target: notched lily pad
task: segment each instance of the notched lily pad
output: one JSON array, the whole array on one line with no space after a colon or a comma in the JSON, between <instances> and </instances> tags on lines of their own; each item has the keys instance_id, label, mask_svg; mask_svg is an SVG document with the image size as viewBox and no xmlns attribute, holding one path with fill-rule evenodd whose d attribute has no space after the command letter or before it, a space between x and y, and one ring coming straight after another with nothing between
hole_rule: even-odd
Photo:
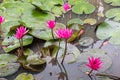
<instances>
[{"instance_id":1,"label":"notched lily pad","mask_svg":"<svg viewBox=\"0 0 120 80\"><path fill-rule=\"evenodd\" d=\"M120 45L120 35L119 37L120 31L120 23L108 20L104 21L106 22L101 23L98 27L97 32L96 30L96 34L98 38L103 40L108 38L111 37L109 41L110 43L116 45Z\"/></svg>"},{"instance_id":2,"label":"notched lily pad","mask_svg":"<svg viewBox=\"0 0 120 80\"><path fill-rule=\"evenodd\" d=\"M82 13L86 14L89 14L94 12L95 8L96 7L91 4L87 2L82 2L78 4L76 4L76 5L72 7L72 11L77 14L84 14Z\"/></svg>"},{"instance_id":3,"label":"notched lily pad","mask_svg":"<svg viewBox=\"0 0 120 80\"><path fill-rule=\"evenodd\" d=\"M93 25L97 23L97 20L93 18L88 18L84 20L84 24L88 24Z\"/></svg>"},{"instance_id":4,"label":"notched lily pad","mask_svg":"<svg viewBox=\"0 0 120 80\"><path fill-rule=\"evenodd\" d=\"M94 71L96 74L97 72L103 72L110 68L112 64L112 59L108 55L105 54L105 51L102 51L102 50L98 49L95 50L95 49L92 50L92 49L86 52L81 54L81 56L79 57L78 64L79 64L80 68L81 71L86 72L86 71L90 71L90 68L87 67L85 64L87 64L88 63L88 57L92 57L93 55L94 57L100 57L101 61L102 61L102 65L101 68L98 71ZM99 51L98 50L99 50ZM99 52L100 51L100 52Z\"/></svg>"},{"instance_id":5,"label":"notched lily pad","mask_svg":"<svg viewBox=\"0 0 120 80\"><path fill-rule=\"evenodd\" d=\"M109 10L105 13L105 16L110 19L112 18L114 21L120 21L120 8L114 8Z\"/></svg>"},{"instance_id":6,"label":"notched lily pad","mask_svg":"<svg viewBox=\"0 0 120 80\"><path fill-rule=\"evenodd\" d=\"M34 76L31 74L26 73L22 73L18 75L15 79L16 80L34 80Z\"/></svg>"},{"instance_id":7,"label":"notched lily pad","mask_svg":"<svg viewBox=\"0 0 120 80\"><path fill-rule=\"evenodd\" d=\"M103 0L107 3L109 3L113 6L120 6L120 1L118 0Z\"/></svg>"}]
</instances>

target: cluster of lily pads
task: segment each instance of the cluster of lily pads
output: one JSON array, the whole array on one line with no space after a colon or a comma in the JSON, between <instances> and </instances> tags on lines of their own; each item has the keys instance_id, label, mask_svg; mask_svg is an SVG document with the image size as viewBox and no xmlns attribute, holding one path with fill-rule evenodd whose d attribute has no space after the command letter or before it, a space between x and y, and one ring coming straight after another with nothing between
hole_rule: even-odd
<instances>
[{"instance_id":1,"label":"cluster of lily pads","mask_svg":"<svg viewBox=\"0 0 120 80\"><path fill-rule=\"evenodd\" d=\"M24 49L23 54L23 56L19 57L16 56L12 54L1 54L0 57L0 77L2 77L10 75L14 73L19 69L20 65L20 64L26 69L28 69L34 71L38 71L38 72L44 69L46 65L46 59L45 61L46 56L48 56L55 57L57 52L58 52L58 56L56 57L60 58L63 56L65 49L65 42L61 41L59 46L59 39L54 33L52 36L51 30L46 26L46 22L49 20L56 20L56 18L60 17L69 11L67 11L63 10L63 6L65 2L62 0L10 0L4 0L0 5L0 15L5 17L5 21L1 24L1 28L3 33L1 36L3 39L2 44L1 44L5 52L8 53L15 52L20 53L20 51L19 46L20 48L19 40L14 36L16 28L17 29L20 25L24 26L29 30L27 34L23 38L23 46L25 46L29 45L33 43L34 39L38 38L40 40L44 40L45 42L40 52L34 52L30 49ZM81 65L81 70L84 72L90 71L90 69L84 65L88 62L88 58L91 56L98 57L100 57L102 64L102 68L100 68L99 72L103 72L106 70L111 66L112 62L111 58L104 51L99 48L100 49L91 49L86 52L84 52L83 48L87 48L93 45L95 41L89 37L80 38L83 33L84 33L84 29L83 25L86 24L95 25L97 22L97 20L91 18L89 19L85 19L84 21L79 18L75 18L68 21L67 24L64 24L57 22L55 28L53 28L53 32L60 28L69 28L73 30L73 32L72 36L68 39L67 40L67 49L66 54L70 54L66 56L72 56L70 60L65 60L65 62L70 63L72 63L78 60L78 63L82 64ZM106 17L110 18L114 18L114 20L116 21L107 20L106 21L100 24L96 32L97 37L100 39L105 40L108 38L110 38L108 41L111 43L117 45L115 46L120 46L119 36L120 32L120 22L119 24L120 17L118 12L120 8L111 9L105 13ZM68 2L71 6L71 12L72 12L79 15L86 14L90 14L94 12L96 8L86 0L68 0ZM34 80L33 76L25 73L23 73L18 76L15 80L27 80L28 77L31 77L28 80ZM116 6L120 6L119 1L120 0L105 0L106 3L111 3L111 5ZM78 43L81 47L80 51L75 45L74 45L69 42L71 42L79 38ZM112 13L110 12L115 12L116 16ZM53 35L54 37L55 40L53 40ZM22 79L21 78L22 75Z\"/></svg>"}]
</instances>

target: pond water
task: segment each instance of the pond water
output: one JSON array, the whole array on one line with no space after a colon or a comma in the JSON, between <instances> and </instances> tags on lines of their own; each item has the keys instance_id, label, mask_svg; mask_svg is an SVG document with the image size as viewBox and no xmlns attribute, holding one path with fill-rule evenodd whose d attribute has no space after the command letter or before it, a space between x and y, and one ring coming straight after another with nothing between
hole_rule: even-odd
<instances>
[{"instance_id":1,"label":"pond water","mask_svg":"<svg viewBox=\"0 0 120 80\"><path fill-rule=\"evenodd\" d=\"M32 72L31 72L22 68L22 66L19 70L19 71L12 75L5 77L9 80L14 80L15 77L19 74L23 72L26 72L34 74L35 78L35 80L90 80L90 79L85 73L81 71L80 66L81 65L77 62L70 64L65 63L62 65L58 63L56 63L58 64L53 66L52 64L49 64L49 62L51 58L49 57L47 57L47 63L45 67L46 68L42 68L44 69L40 71L42 72L34 72L36 73ZM92 26L87 24L85 25L84 26L85 33L80 37L90 37L94 39L96 41L97 41L94 45L93 48L98 48L102 43L102 41L98 41L98 40L95 33L96 26L100 23L105 21L106 17L99 17L99 19L96 13L98 12L98 8L100 7L100 1L103 5L103 9L104 7L103 14L104 14L107 9L108 11L108 9L113 7L103 2L105 1L102 0L89 0L91 3L95 5L97 9L96 9L94 13L87 15L77 15L70 12L72 11L69 11L66 15L65 13L64 18L57 18L56 21L59 22L66 24L66 21L70 20L68 19L77 18L83 19L88 18L93 18L97 19L97 23L96 25L92 25ZM111 57L113 62L111 67L107 70L104 72L118 77L120 77L120 68L119 70L120 64L120 48L117 47L109 43L108 44L102 47L101 49L106 51L109 56ZM43 43L44 45L44 41L43 41L35 40L33 44L30 45L32 46L28 46L35 50L36 52L37 50L35 46L36 46L36 41L40 44L41 47ZM2 48L0 48L0 52L3 52ZM84 48L86 49L82 49L84 50L91 49L89 48ZM76 46L80 49L81 47L78 45ZM93 75L93 80L96 80L94 77ZM102 79L98 79L97 77L97 80L101 80ZM73 42L75 43L78 41ZM120 80L120 78L118 79L119 80ZM69 57L68 59L70 59Z\"/></svg>"}]
</instances>

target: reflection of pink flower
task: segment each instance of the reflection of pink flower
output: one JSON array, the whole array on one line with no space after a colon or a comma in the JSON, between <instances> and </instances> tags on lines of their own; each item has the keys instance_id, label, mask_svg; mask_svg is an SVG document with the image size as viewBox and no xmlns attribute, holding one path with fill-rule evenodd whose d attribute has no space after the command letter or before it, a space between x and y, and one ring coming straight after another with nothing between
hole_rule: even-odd
<instances>
[{"instance_id":1,"label":"reflection of pink flower","mask_svg":"<svg viewBox=\"0 0 120 80\"><path fill-rule=\"evenodd\" d=\"M17 39L22 39L24 35L29 31L27 30L26 29L24 26L19 26L21 27L17 28L15 36Z\"/></svg>"},{"instance_id":2,"label":"reflection of pink flower","mask_svg":"<svg viewBox=\"0 0 120 80\"><path fill-rule=\"evenodd\" d=\"M0 24L4 22L5 18L1 16L0 17Z\"/></svg>"},{"instance_id":3,"label":"reflection of pink flower","mask_svg":"<svg viewBox=\"0 0 120 80\"><path fill-rule=\"evenodd\" d=\"M93 70L99 70L97 69L101 68L102 60L101 62L100 57L96 58L92 56L91 58L89 57L88 59L89 63L85 65L87 66Z\"/></svg>"},{"instance_id":4,"label":"reflection of pink flower","mask_svg":"<svg viewBox=\"0 0 120 80\"><path fill-rule=\"evenodd\" d=\"M66 2L63 6L63 8L65 11L69 11L71 9L71 5L67 3Z\"/></svg>"},{"instance_id":5,"label":"reflection of pink flower","mask_svg":"<svg viewBox=\"0 0 120 80\"><path fill-rule=\"evenodd\" d=\"M59 28L56 32L56 34L58 38L62 38L66 39L70 38L73 32L72 33L72 29L63 28L65 29Z\"/></svg>"},{"instance_id":6,"label":"reflection of pink flower","mask_svg":"<svg viewBox=\"0 0 120 80\"><path fill-rule=\"evenodd\" d=\"M48 28L53 29L55 27L56 23L54 20L51 20L47 21L47 26Z\"/></svg>"}]
</instances>

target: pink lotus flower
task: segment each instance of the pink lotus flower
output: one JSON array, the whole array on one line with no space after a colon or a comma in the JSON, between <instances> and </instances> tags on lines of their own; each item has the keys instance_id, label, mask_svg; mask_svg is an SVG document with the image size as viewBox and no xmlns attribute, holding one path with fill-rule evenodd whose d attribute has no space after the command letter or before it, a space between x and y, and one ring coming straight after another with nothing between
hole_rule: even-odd
<instances>
[{"instance_id":1,"label":"pink lotus flower","mask_svg":"<svg viewBox=\"0 0 120 80\"><path fill-rule=\"evenodd\" d=\"M65 29L59 28L56 32L56 34L58 38L62 38L66 39L70 38L73 32L72 33L72 29L63 28Z\"/></svg>"},{"instance_id":2,"label":"pink lotus flower","mask_svg":"<svg viewBox=\"0 0 120 80\"><path fill-rule=\"evenodd\" d=\"M51 20L47 21L47 27L51 29L52 29L56 26L56 22L54 20Z\"/></svg>"},{"instance_id":3,"label":"pink lotus flower","mask_svg":"<svg viewBox=\"0 0 120 80\"><path fill-rule=\"evenodd\" d=\"M0 24L4 22L5 18L2 16L0 16Z\"/></svg>"},{"instance_id":4,"label":"pink lotus flower","mask_svg":"<svg viewBox=\"0 0 120 80\"><path fill-rule=\"evenodd\" d=\"M17 28L15 36L17 39L22 39L23 37L28 31L24 26L19 26L21 27Z\"/></svg>"},{"instance_id":5,"label":"pink lotus flower","mask_svg":"<svg viewBox=\"0 0 120 80\"><path fill-rule=\"evenodd\" d=\"M71 5L67 3L66 2L63 6L63 8L65 11L69 11L71 9Z\"/></svg>"},{"instance_id":6,"label":"pink lotus flower","mask_svg":"<svg viewBox=\"0 0 120 80\"><path fill-rule=\"evenodd\" d=\"M92 69L90 70L97 70L101 68L102 60L101 62L100 57L96 58L92 56L91 58L89 57L88 59L89 63L85 65L88 66L90 68Z\"/></svg>"}]
</instances>

